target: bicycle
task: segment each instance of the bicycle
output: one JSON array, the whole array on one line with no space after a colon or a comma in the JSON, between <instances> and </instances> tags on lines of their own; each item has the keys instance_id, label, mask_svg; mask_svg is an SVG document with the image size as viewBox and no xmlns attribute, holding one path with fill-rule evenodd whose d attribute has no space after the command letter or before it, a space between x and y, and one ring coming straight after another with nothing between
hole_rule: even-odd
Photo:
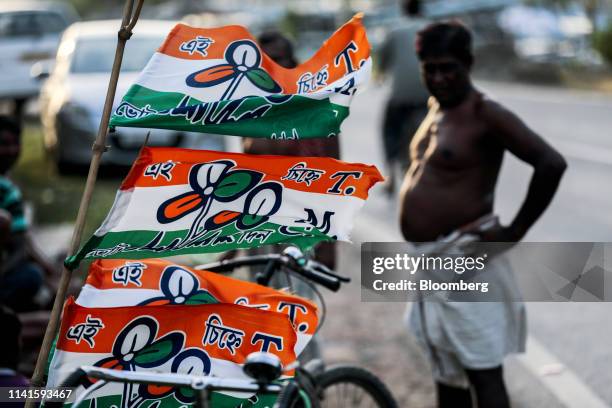
<instances>
[{"instance_id":1,"label":"bicycle","mask_svg":"<svg viewBox=\"0 0 612 408\"><path fill-rule=\"evenodd\" d=\"M295 377L279 383L274 383L282 371L275 363L255 361L253 356L261 353L254 353L248 357L244 367L245 373L256 380L226 379L210 377L197 377L173 373L162 374L147 372L124 372L94 367L83 367L65 380L62 386L69 387L78 385L85 377L100 378L110 381L162 385L178 387L188 387L200 391L195 402L197 407L209 407L211 391L247 391L261 394L267 392L279 394L273 408L348 408L368 406L384 408L396 408L397 404L385 384L373 374L363 368L349 365L326 367L320 359L310 361L302 367L297 362L287 369L295 369ZM282 270L293 275L311 287L321 306L321 317L315 333L319 330L325 320L326 310L323 296L311 281L337 292L343 283L350 283L350 278L339 275L320 263L305 257L297 248L289 247L280 254L259 255L249 256L197 266L196 269L204 269L212 272L229 273L242 266L265 265L264 271L257 275L256 280L259 284L269 286L274 274ZM85 400L96 388L98 381L79 396L78 403ZM279 360L276 356L271 355L271 359ZM78 408L76 400L72 408ZM46 405L54 408L62 405Z\"/></svg>"},{"instance_id":2,"label":"bicycle","mask_svg":"<svg viewBox=\"0 0 612 408\"><path fill-rule=\"evenodd\" d=\"M308 378L313 385L320 400L321 406L325 408L341 408L369 406L384 408L396 408L397 404L391 393L383 382L375 375L363 368L350 365L339 365L327 368L319 358L308 362L304 367L297 367L296 372L301 378ZM309 286L317 298L321 308L321 317L315 333L319 330L324 322L327 311L322 294L310 281L314 282L334 292L338 291L343 283L350 283L350 278L339 275L324 265L306 257L297 247L288 247L280 254L255 255L223 260L197 266L194 268L219 273L230 273L239 267L264 265L264 270L257 274L255 281L259 284L269 286L275 274L283 271L295 277ZM291 290L291 280L287 278Z\"/></svg>"},{"instance_id":3,"label":"bicycle","mask_svg":"<svg viewBox=\"0 0 612 408\"><path fill-rule=\"evenodd\" d=\"M243 379L221 378L174 373L167 373L124 371L92 366L83 366L72 373L62 382L61 387L76 387L82 384L86 378L96 380L93 384L85 389L75 400L72 404L72 408L78 408L98 389L110 382L164 386L179 388L187 387L195 391L194 408L211 408L212 393L220 391L233 392L246 392L257 395L266 394L279 394L273 408L319 408L318 397L311 385L299 378L278 380L282 373L291 370L292 366L283 369L280 359L273 354L264 352L255 352L248 355L243 368L244 373L252 379ZM65 400L46 402L45 408L62 408Z\"/></svg>"}]
</instances>

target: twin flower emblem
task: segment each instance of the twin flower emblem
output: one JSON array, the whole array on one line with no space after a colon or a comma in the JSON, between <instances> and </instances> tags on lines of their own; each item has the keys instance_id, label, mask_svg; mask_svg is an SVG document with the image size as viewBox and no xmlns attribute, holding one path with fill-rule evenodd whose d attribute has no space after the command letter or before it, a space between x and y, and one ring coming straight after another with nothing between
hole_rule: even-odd
<instances>
[{"instance_id":1,"label":"twin flower emblem","mask_svg":"<svg viewBox=\"0 0 612 408\"><path fill-rule=\"evenodd\" d=\"M160 289L163 296L152 298L140 303L140 306L181 305L192 305L211 304L220 303L211 293L201 288L198 279L189 271L179 266L169 266L163 271L160 283Z\"/></svg>"},{"instance_id":2,"label":"twin flower emblem","mask_svg":"<svg viewBox=\"0 0 612 408\"><path fill-rule=\"evenodd\" d=\"M135 371L139 368L150 369L159 367L170 362L170 372L202 376L210 375L211 370L211 360L204 350L197 348L183 349L185 342L185 335L180 332L171 332L158 337L158 322L147 315L136 319L123 328L116 338L111 352L112 356L98 361L95 365L100 367L128 371ZM207 291L200 288L198 279L187 270L178 266L169 266L164 270L160 282L160 289L163 296L149 299L139 304L148 306L163 305L189 305L218 303L218 300ZM192 403L195 399L195 391L190 388L177 388L153 385L140 385L134 394L131 389L124 389L122 399L128 402L127 407L138 407L144 400L159 399L172 394L181 403ZM88 387L96 381L85 379L83 385Z\"/></svg>"},{"instance_id":3,"label":"twin flower emblem","mask_svg":"<svg viewBox=\"0 0 612 408\"><path fill-rule=\"evenodd\" d=\"M157 221L163 224L172 223L192 213L197 212L195 219L191 226L186 238L187 242L198 238L208 231L218 229L233 223L238 230L246 230L254 228L266 222L281 207L283 187L279 182L260 182L263 177L262 173L250 170L232 169L235 165L234 161L224 160L197 164L191 168L188 179L191 190L163 202L157 210ZM213 202L228 203L235 201L246 193L243 211L222 210L209 217L207 217Z\"/></svg>"},{"instance_id":4,"label":"twin flower emblem","mask_svg":"<svg viewBox=\"0 0 612 408\"><path fill-rule=\"evenodd\" d=\"M189 348L182 350L185 342L185 335L180 332L171 332L157 338L158 330L158 324L153 318L145 316L136 319L129 324L120 332L115 341L112 350L112 356L98 361L95 365L100 367L128 371L134 371L138 368L151 369L162 365L172 360L170 364L170 372L203 376L209 375L211 368L211 360L206 352L197 348ZM122 399L127 402L127 406L135 407L145 400L161 398L173 394L178 401L185 403L192 403L195 399L195 391L190 388L176 388L149 384L139 386L137 392L133 393L133 384L128 384L128 388L124 387ZM87 387L93 384L96 380L85 379L83 385Z\"/></svg>"},{"instance_id":5,"label":"twin flower emblem","mask_svg":"<svg viewBox=\"0 0 612 408\"><path fill-rule=\"evenodd\" d=\"M260 67L262 57L258 48L254 42L250 40L239 40L230 44L225 51L224 57L227 63L213 66L195 72L191 74L185 79L188 86L199 88L205 88L215 86L229 81L229 84L219 100L227 100L232 97L242 80L246 78L251 84L264 91L274 94L280 93L282 89L267 72Z\"/></svg>"}]
</instances>

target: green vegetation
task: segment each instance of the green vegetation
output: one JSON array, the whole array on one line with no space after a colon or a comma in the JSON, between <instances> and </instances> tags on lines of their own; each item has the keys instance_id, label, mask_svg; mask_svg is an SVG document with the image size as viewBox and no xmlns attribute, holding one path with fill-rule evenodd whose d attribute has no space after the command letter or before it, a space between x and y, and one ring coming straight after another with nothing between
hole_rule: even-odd
<instances>
[{"instance_id":1,"label":"green vegetation","mask_svg":"<svg viewBox=\"0 0 612 408\"><path fill-rule=\"evenodd\" d=\"M596 33L593 38L593 45L600 53L607 62L612 66L612 23L610 23L605 29Z\"/></svg>"}]
</instances>

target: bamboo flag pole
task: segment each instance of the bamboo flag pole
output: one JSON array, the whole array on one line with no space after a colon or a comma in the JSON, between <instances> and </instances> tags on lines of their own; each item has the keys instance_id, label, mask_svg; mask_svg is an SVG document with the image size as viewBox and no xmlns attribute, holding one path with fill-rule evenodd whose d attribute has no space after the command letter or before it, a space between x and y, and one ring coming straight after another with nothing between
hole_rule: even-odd
<instances>
[{"instance_id":1,"label":"bamboo flag pole","mask_svg":"<svg viewBox=\"0 0 612 408\"><path fill-rule=\"evenodd\" d=\"M103 111L96 139L92 148L93 152L87 179L78 212L72 237L69 253L73 254L78 250L85 223L87 213L95 184L102 155L106 149L106 138L110 116L114 99L123 56L126 43L132 35L132 31L140 15L144 0L126 0L120 29L118 33L118 40ZM68 286L72 275L71 271L64 267L60 280L49 322L45 334L31 382L33 386L44 386L43 377L49 353L58 328L60 317ZM27 400L26 408L33 408L35 403L31 400ZM134 1L138 2L134 9Z\"/></svg>"}]
</instances>

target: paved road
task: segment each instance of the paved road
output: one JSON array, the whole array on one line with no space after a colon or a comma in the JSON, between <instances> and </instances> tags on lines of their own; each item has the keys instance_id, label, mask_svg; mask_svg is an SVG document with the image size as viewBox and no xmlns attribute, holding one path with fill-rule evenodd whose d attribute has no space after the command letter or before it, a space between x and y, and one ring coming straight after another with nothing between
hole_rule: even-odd
<instances>
[{"instance_id":1,"label":"paved road","mask_svg":"<svg viewBox=\"0 0 612 408\"><path fill-rule=\"evenodd\" d=\"M494 83L478 83L481 88L512 109L568 158L569 168L555 200L547 212L531 231L526 239L532 241L612 241L612 139L609 134L612 127L612 97L592 93ZM612 337L612 304L592 304L530 303L528 307L530 333L544 348L575 373L589 387L605 401L612 406L612 349L609 345ZM374 86L355 98L351 114L343 128L342 145L344 160L372 163L384 170L378 130L386 91L384 87ZM525 193L531 169L512 157L506 157L497 193L496 210L504 221L510 220L521 203ZM353 238L355 242L373 240L371 231L382 232L392 240L399 240L400 236L396 226L397 212L395 204L386 201L378 188L362 213ZM358 266L358 260L353 258L344 265ZM388 306L389 310L398 313L396 306ZM385 313L379 307L376 313Z\"/></svg>"}]
</instances>

